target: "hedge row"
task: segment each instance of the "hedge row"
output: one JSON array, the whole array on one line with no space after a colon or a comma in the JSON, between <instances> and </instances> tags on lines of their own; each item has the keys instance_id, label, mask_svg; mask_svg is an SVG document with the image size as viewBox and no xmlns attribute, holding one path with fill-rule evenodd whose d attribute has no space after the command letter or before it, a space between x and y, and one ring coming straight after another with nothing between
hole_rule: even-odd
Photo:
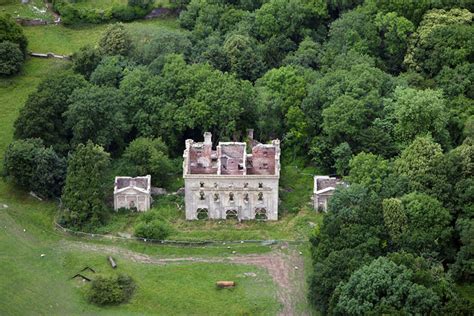
<instances>
[{"instance_id":1,"label":"hedge row","mask_svg":"<svg viewBox=\"0 0 474 316\"><path fill-rule=\"evenodd\" d=\"M146 7L125 5L119 5L104 9L79 8L75 6L67 0L52 0L53 8L61 17L62 22L66 25L83 24L94 24L107 23L113 21L121 21L126 22L142 18L148 14L154 6L150 5Z\"/></svg>"}]
</instances>

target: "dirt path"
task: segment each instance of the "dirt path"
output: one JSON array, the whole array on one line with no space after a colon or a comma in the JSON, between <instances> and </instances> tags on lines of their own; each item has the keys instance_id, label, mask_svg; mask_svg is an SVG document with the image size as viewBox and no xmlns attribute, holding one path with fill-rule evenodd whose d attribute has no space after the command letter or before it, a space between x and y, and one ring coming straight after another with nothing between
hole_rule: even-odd
<instances>
[{"instance_id":1,"label":"dirt path","mask_svg":"<svg viewBox=\"0 0 474 316\"><path fill-rule=\"evenodd\" d=\"M161 265L199 262L206 263L224 263L247 264L265 268L278 286L277 291L278 300L283 304L283 308L279 315L297 315L296 306L298 302L304 303L306 295L305 290L304 261L297 251L286 246L276 248L272 252L264 254L238 255L226 257L184 257L162 258L155 257L139 253L118 247L88 243L64 241L62 247L69 249L74 249L105 253L124 257L134 262Z\"/></svg>"}]
</instances>

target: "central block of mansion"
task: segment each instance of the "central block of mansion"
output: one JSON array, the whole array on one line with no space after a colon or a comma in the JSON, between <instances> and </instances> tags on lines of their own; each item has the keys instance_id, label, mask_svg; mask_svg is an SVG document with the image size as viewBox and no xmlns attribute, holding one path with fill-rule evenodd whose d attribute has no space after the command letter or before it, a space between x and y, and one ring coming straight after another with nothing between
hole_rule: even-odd
<instances>
[{"instance_id":1,"label":"central block of mansion","mask_svg":"<svg viewBox=\"0 0 474 316\"><path fill-rule=\"evenodd\" d=\"M186 140L186 148L183 155L183 176L185 183L185 199L186 219L190 220L201 219L229 219L233 218L241 220L259 219L264 220L278 220L278 193L280 169L280 140L273 140L271 144L261 144L254 140L252 131L250 131L248 143L252 145L251 154L247 154L247 142L220 142L214 151L212 147L212 135L208 131L204 135L204 142L195 142L191 139Z\"/></svg>"}]
</instances>

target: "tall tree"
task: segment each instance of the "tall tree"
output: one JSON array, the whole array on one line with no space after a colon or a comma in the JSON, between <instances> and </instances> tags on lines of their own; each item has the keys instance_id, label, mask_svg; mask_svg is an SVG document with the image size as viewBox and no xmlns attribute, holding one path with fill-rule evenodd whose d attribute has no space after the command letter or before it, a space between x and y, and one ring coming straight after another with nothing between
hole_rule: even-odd
<instances>
[{"instance_id":1,"label":"tall tree","mask_svg":"<svg viewBox=\"0 0 474 316\"><path fill-rule=\"evenodd\" d=\"M140 137L134 140L129 145L125 150L123 157L128 166L127 171L130 176L141 176L151 174L153 186L164 186L168 184L173 170L173 166L171 161L168 156L168 148L160 138L154 139Z\"/></svg>"},{"instance_id":2,"label":"tall tree","mask_svg":"<svg viewBox=\"0 0 474 316\"><path fill-rule=\"evenodd\" d=\"M224 43L223 50L229 61L231 71L235 72L239 78L245 79L253 81L259 78L264 68L261 51L257 47L256 42L248 36L235 34L228 37Z\"/></svg>"},{"instance_id":3,"label":"tall tree","mask_svg":"<svg viewBox=\"0 0 474 316\"><path fill-rule=\"evenodd\" d=\"M407 144L414 140L417 136L422 135L431 134L436 141L447 146L449 139L449 135L446 128L448 117L444 99L441 91L428 89L424 90L418 90L410 88L397 88L394 93L394 114L397 121L395 129L401 142Z\"/></svg>"},{"instance_id":4,"label":"tall tree","mask_svg":"<svg viewBox=\"0 0 474 316\"><path fill-rule=\"evenodd\" d=\"M450 10L432 10L425 14L418 28L411 41L405 60L406 65L411 68L422 73L431 78L437 75L443 66L447 66L454 67L469 60L474 52L474 28L472 27L473 13L465 9L454 8Z\"/></svg>"},{"instance_id":5,"label":"tall tree","mask_svg":"<svg viewBox=\"0 0 474 316\"><path fill-rule=\"evenodd\" d=\"M118 149L123 147L124 143L124 136L128 132L130 127L126 120L124 115L125 107L123 98L120 94L119 90L109 87L100 87L91 85L84 88L76 89L70 98L71 104L69 108L64 115L66 118L66 124L72 133L72 144L76 145L80 143L84 143L90 140L108 149Z\"/></svg>"},{"instance_id":6,"label":"tall tree","mask_svg":"<svg viewBox=\"0 0 474 316\"><path fill-rule=\"evenodd\" d=\"M52 146L58 153L65 154L69 149L70 133L64 122L63 114L67 111L70 104L69 98L73 92L77 89L85 87L87 83L82 76L73 73L69 71L63 71L58 73L50 75L39 84L36 90L28 98L17 119L14 124L15 130L14 134L15 138L23 139L28 138L41 138L45 146Z\"/></svg>"},{"instance_id":7,"label":"tall tree","mask_svg":"<svg viewBox=\"0 0 474 316\"><path fill-rule=\"evenodd\" d=\"M107 213L107 208L105 204L105 198L104 181L106 172L110 162L109 154L105 152L101 146L96 145L89 141L87 144L79 144L68 160L67 175L62 199L64 210L63 222L70 227L80 229L92 230L98 225L104 221Z\"/></svg>"},{"instance_id":8,"label":"tall tree","mask_svg":"<svg viewBox=\"0 0 474 316\"><path fill-rule=\"evenodd\" d=\"M132 46L131 38L130 35L122 23L117 23L109 26L105 31L99 41L99 47L102 54L107 55L121 55L126 56L130 53Z\"/></svg>"},{"instance_id":9,"label":"tall tree","mask_svg":"<svg viewBox=\"0 0 474 316\"><path fill-rule=\"evenodd\" d=\"M439 166L439 162L443 157L441 146L433 141L432 137L425 136L423 137L419 136L401 153L400 157L395 160L394 167L397 173L408 178L410 182L410 185L413 190L426 191L430 189L432 181L432 176L438 174L437 169Z\"/></svg>"},{"instance_id":10,"label":"tall tree","mask_svg":"<svg viewBox=\"0 0 474 316\"><path fill-rule=\"evenodd\" d=\"M453 251L448 248L452 233L452 229L450 226L451 216L448 210L444 208L440 202L434 198L428 195L420 193L411 193L401 197L402 207L407 219L407 223L405 231L401 238L400 244L402 249L419 254L436 254L441 259L445 259L447 255L452 255Z\"/></svg>"},{"instance_id":11,"label":"tall tree","mask_svg":"<svg viewBox=\"0 0 474 316\"><path fill-rule=\"evenodd\" d=\"M362 152L352 158L349 163L349 168L350 170L347 179L350 183L359 184L376 192L380 192L385 178L389 175L390 169L389 162L380 156L369 153Z\"/></svg>"},{"instance_id":12,"label":"tall tree","mask_svg":"<svg viewBox=\"0 0 474 316\"><path fill-rule=\"evenodd\" d=\"M337 291L337 302L332 312L336 314L353 315L361 315L369 313L382 314L387 313L404 312L410 314L430 314L441 305L440 299L433 290L413 282L413 272L403 265L398 265L386 258L380 257L372 262L370 265L364 266L352 274L347 283L339 285Z\"/></svg>"},{"instance_id":13,"label":"tall tree","mask_svg":"<svg viewBox=\"0 0 474 316\"><path fill-rule=\"evenodd\" d=\"M281 137L285 134L286 120L287 114L292 108L296 109L301 107L301 103L306 95L306 88L307 84L305 78L299 74L296 68L289 66L276 69L272 69L256 82L256 86L259 97L258 111L261 119L258 123L262 138ZM268 115L272 115L273 119L268 121Z\"/></svg>"}]
</instances>

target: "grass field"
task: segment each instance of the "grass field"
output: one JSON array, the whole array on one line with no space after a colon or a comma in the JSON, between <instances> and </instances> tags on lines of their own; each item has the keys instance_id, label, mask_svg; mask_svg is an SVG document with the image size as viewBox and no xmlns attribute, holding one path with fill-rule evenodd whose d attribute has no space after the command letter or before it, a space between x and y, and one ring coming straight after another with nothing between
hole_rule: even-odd
<instances>
[{"instance_id":1,"label":"grass field","mask_svg":"<svg viewBox=\"0 0 474 316\"><path fill-rule=\"evenodd\" d=\"M128 1L129 0L99 0L101 1L93 0L80 0L76 2L75 1L74 6L75 6L83 8L100 9L108 9L118 5L127 5ZM170 5L170 1L168 0L155 0L154 2L154 6L155 8L164 7L169 7Z\"/></svg>"},{"instance_id":2,"label":"grass field","mask_svg":"<svg viewBox=\"0 0 474 316\"><path fill-rule=\"evenodd\" d=\"M53 15L48 11L44 1L40 0L30 0L28 4L23 4L18 0L4 0L0 2L0 14L8 14L15 18L17 17L33 19L40 19L48 21L53 21Z\"/></svg>"},{"instance_id":3,"label":"grass field","mask_svg":"<svg viewBox=\"0 0 474 316\"><path fill-rule=\"evenodd\" d=\"M92 45L96 45L101 36L102 32L107 28L107 25L93 25L77 27L67 27L60 25L49 25L45 26L24 27L24 31L29 41L28 50L30 51L43 53L50 52L69 55L78 50L79 48L88 44ZM139 32L148 30L157 31L161 28L177 28L178 26L176 19L157 19L127 23L126 26L131 32Z\"/></svg>"},{"instance_id":4,"label":"grass field","mask_svg":"<svg viewBox=\"0 0 474 316\"><path fill-rule=\"evenodd\" d=\"M193 313L197 315L214 314L245 314L260 315L275 314L279 307L275 294L275 286L266 272L258 267L221 263L198 263L160 266L133 262L120 256L116 257L120 267L116 270L111 270L106 259L106 253L102 254L78 250L67 245L77 241L53 232L51 222L56 206L51 203L38 202L18 192L4 183L0 181L0 205L7 204L7 209L0 209L0 264L2 268L0 272L0 315L75 314L149 314L156 313L165 315ZM73 275L86 266L94 267L96 274L107 275L120 272L134 277L138 287L136 294L129 304L108 308L98 308L87 303L82 295L85 290L84 283L68 279ZM234 291L217 291L213 283L221 279L235 279L239 285ZM248 278L243 275L246 271L258 274L256 278ZM146 247L155 249L160 247L151 245Z\"/></svg>"}]
</instances>

